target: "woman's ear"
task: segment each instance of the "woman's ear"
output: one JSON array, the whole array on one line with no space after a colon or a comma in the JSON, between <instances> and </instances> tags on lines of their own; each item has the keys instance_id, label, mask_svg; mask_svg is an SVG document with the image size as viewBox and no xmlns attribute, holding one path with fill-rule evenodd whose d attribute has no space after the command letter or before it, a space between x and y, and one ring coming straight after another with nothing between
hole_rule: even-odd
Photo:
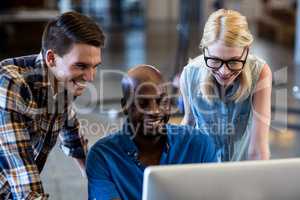
<instances>
[{"instance_id":1,"label":"woman's ear","mask_svg":"<svg viewBox=\"0 0 300 200\"><path fill-rule=\"evenodd\" d=\"M125 115L128 115L128 112L127 105L128 107L126 99L124 98L121 99L121 104L123 112Z\"/></svg>"},{"instance_id":2,"label":"woman's ear","mask_svg":"<svg viewBox=\"0 0 300 200\"><path fill-rule=\"evenodd\" d=\"M55 56L54 52L50 49L48 50L47 51L45 55L45 60L48 67L55 67Z\"/></svg>"}]
</instances>

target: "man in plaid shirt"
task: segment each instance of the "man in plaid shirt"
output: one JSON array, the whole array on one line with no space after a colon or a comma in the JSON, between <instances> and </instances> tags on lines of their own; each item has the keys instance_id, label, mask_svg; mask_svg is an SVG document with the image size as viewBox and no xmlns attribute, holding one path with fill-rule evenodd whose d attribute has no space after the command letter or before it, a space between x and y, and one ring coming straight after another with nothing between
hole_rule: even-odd
<instances>
[{"instance_id":1,"label":"man in plaid shirt","mask_svg":"<svg viewBox=\"0 0 300 200\"><path fill-rule=\"evenodd\" d=\"M55 144L58 136L61 142L60 146L66 154L73 157L78 163L82 171L85 171L85 163L86 153L84 148L85 144L83 137L79 133L79 124L71 105L75 97L81 95L88 84L94 79L97 68L101 63L101 49L104 43L104 34L97 24L87 17L75 12L66 12L48 23L44 30L42 41L42 49L41 54L3 60L0 69L0 199L47 199L48 195L43 190L40 175L49 153Z\"/></svg>"}]
</instances>

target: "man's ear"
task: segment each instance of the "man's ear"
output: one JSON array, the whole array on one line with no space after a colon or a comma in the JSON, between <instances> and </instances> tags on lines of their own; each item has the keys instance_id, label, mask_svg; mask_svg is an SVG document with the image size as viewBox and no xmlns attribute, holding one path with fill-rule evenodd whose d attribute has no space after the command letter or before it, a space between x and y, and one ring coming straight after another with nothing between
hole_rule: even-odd
<instances>
[{"instance_id":1,"label":"man's ear","mask_svg":"<svg viewBox=\"0 0 300 200\"><path fill-rule=\"evenodd\" d=\"M123 112L125 115L129 115L128 114L127 102L125 98L122 98L121 100L121 104Z\"/></svg>"},{"instance_id":2,"label":"man's ear","mask_svg":"<svg viewBox=\"0 0 300 200\"><path fill-rule=\"evenodd\" d=\"M45 61L48 67L55 67L55 55L53 51L53 50L50 49L46 51L45 57Z\"/></svg>"}]
</instances>

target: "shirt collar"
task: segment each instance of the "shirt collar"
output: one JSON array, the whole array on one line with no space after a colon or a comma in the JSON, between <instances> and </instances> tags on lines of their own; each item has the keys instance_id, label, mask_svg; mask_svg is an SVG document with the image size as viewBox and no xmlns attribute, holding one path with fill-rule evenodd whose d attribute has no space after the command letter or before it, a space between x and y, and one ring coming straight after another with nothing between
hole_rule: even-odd
<instances>
[{"instance_id":1,"label":"shirt collar","mask_svg":"<svg viewBox=\"0 0 300 200\"><path fill-rule=\"evenodd\" d=\"M133 140L133 135L130 129L130 126L127 119L126 121L123 125L123 127L121 133L122 141L122 145L124 149L129 156L135 156L137 157L139 151L134 141ZM167 137L166 146L164 147L164 151L167 152L169 152L170 146L170 142L171 140L170 135L171 135L169 126L167 123L166 127L167 131Z\"/></svg>"},{"instance_id":2,"label":"shirt collar","mask_svg":"<svg viewBox=\"0 0 300 200\"><path fill-rule=\"evenodd\" d=\"M233 84L228 87L226 91L226 97L228 98L234 95L236 92L240 84L240 81L238 77L237 80L234 81Z\"/></svg>"},{"instance_id":3,"label":"shirt collar","mask_svg":"<svg viewBox=\"0 0 300 200\"><path fill-rule=\"evenodd\" d=\"M53 100L58 100L58 98L62 98L66 95L66 91L64 90L58 93L55 93L55 91L53 87L53 83L55 78L53 74L50 72L43 56L42 52L40 52L37 57L35 61L35 68L38 69L39 69L39 73L42 77L42 78L41 82L38 83L40 87L47 89L49 93Z\"/></svg>"},{"instance_id":4,"label":"shirt collar","mask_svg":"<svg viewBox=\"0 0 300 200\"><path fill-rule=\"evenodd\" d=\"M49 75L48 73L48 69L43 57L42 53L40 52L37 57L35 61L35 69L38 69L39 71L39 73L42 77L42 81L40 83L41 85L39 86L43 87L47 87L51 86L48 76Z\"/></svg>"}]
</instances>

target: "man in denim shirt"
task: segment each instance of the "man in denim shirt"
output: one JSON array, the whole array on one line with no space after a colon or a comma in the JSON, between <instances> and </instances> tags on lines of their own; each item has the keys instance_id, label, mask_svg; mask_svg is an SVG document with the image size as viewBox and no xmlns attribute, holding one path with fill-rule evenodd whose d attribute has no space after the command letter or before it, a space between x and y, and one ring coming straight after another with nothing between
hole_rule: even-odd
<instances>
[{"instance_id":1,"label":"man in denim shirt","mask_svg":"<svg viewBox=\"0 0 300 200\"><path fill-rule=\"evenodd\" d=\"M94 79L97 67L101 62L101 48L104 42L104 36L97 24L87 17L75 12L67 12L49 22L45 28L42 41L42 52L38 55L27 56L5 60L1 62L0 83L0 199L47 199L49 195L44 192L41 181L40 176L48 155L55 144L59 135L61 142L61 147L66 154L73 157L79 164L81 170L85 171L85 141L79 133L79 124L71 105L72 100L77 96L81 95L88 83Z\"/></svg>"},{"instance_id":2,"label":"man in denim shirt","mask_svg":"<svg viewBox=\"0 0 300 200\"><path fill-rule=\"evenodd\" d=\"M163 81L160 72L154 67L145 65L141 65L130 70L127 77L123 79L122 84L123 92L122 105L124 112L127 116L127 120L123 127L123 129L116 133L99 140L91 149L88 155L87 164L88 187L89 199L103 200L120 199L137 200L142 198L142 192L143 172L147 166L156 165L193 163L216 162L215 148L209 136L205 135L190 127L167 124L170 113L170 98L167 93L167 85Z\"/></svg>"}]
</instances>

